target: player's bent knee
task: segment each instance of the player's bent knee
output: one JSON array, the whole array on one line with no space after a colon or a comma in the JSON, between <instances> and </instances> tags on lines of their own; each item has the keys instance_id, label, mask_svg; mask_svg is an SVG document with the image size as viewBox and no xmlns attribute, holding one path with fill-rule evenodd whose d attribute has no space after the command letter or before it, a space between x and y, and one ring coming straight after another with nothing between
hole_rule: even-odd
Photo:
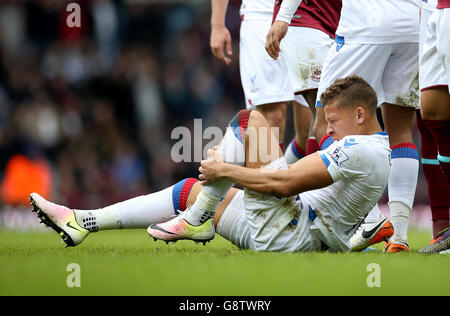
<instances>
[{"instance_id":1,"label":"player's bent knee","mask_svg":"<svg viewBox=\"0 0 450 316\"><path fill-rule=\"evenodd\" d=\"M249 116L249 126L257 127L268 126L269 126L268 122L265 117L261 112L257 111L251 111L250 115Z\"/></svg>"}]
</instances>

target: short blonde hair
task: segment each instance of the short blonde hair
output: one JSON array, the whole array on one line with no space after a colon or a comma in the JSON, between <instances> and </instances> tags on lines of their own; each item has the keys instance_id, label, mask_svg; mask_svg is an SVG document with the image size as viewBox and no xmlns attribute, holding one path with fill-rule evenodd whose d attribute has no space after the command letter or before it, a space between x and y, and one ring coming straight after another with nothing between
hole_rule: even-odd
<instances>
[{"instance_id":1,"label":"short blonde hair","mask_svg":"<svg viewBox=\"0 0 450 316\"><path fill-rule=\"evenodd\" d=\"M339 105L351 107L355 107L360 105L364 106L369 110L374 113L376 112L378 101L375 90L362 78L356 75L353 75L337 79L321 94L320 99L321 102L324 107L328 104L340 99Z\"/></svg>"}]
</instances>

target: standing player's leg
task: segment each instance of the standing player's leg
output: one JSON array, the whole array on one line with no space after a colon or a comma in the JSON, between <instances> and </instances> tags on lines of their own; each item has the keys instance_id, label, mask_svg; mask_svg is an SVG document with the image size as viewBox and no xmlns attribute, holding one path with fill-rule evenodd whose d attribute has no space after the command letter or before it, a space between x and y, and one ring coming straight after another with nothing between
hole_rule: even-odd
<instances>
[{"instance_id":1,"label":"standing player's leg","mask_svg":"<svg viewBox=\"0 0 450 316\"><path fill-rule=\"evenodd\" d=\"M266 119L271 127L275 127L278 131L279 145L283 147L284 134L286 118L287 103L294 99L292 84L287 76L288 70L284 54L281 54L277 60L273 60L265 51L265 39L271 25L271 18L259 20L244 20L241 25L240 32L240 42L239 59L240 75L246 103L246 108L259 111Z\"/></svg>"},{"instance_id":2,"label":"standing player's leg","mask_svg":"<svg viewBox=\"0 0 450 316\"><path fill-rule=\"evenodd\" d=\"M436 23L437 14L436 12L431 20L431 17L436 10L436 3L427 3L423 2L420 25L420 36L419 61L420 65L419 72L419 80L421 91L421 108L431 126L433 126L432 121L441 119L445 120L450 118L450 114L442 117L440 113L445 113L446 108L450 110L450 96L447 90L448 85L442 61L437 51L436 38ZM419 110L417 112L417 123L421 136L421 152L423 172L427 182L428 190L428 194L432 217L432 226L433 236L432 241L436 241L439 233L449 226L450 186L442 170L438 157L439 153L438 148L431 131L426 125Z\"/></svg>"},{"instance_id":3,"label":"standing player's leg","mask_svg":"<svg viewBox=\"0 0 450 316\"><path fill-rule=\"evenodd\" d=\"M315 135L313 129L315 121L316 115L316 105L317 93L318 89L313 89L315 90L308 91L303 93L303 95L308 104L311 111L312 115L311 121L309 125L308 136L306 143L306 155L308 155L314 153L320 149L319 145L318 140Z\"/></svg>"},{"instance_id":4,"label":"standing player's leg","mask_svg":"<svg viewBox=\"0 0 450 316\"><path fill-rule=\"evenodd\" d=\"M423 172L427 182L429 202L430 204L432 219L433 240L437 239L438 234L449 226L450 189L450 186L447 182L447 180L440 167L438 156L438 150L433 138L433 136L421 117L420 111L417 111L417 123L421 136L421 159ZM421 98L422 105L425 99Z\"/></svg>"},{"instance_id":5,"label":"standing player's leg","mask_svg":"<svg viewBox=\"0 0 450 316\"><path fill-rule=\"evenodd\" d=\"M315 103L317 95L317 89L314 89L295 96L297 97L293 103L294 122L295 130L295 137L291 142L285 152L285 159L288 164L292 164L304 157L315 152L319 149L319 145L313 133L313 126L315 119L316 108L315 107Z\"/></svg>"},{"instance_id":6,"label":"standing player's leg","mask_svg":"<svg viewBox=\"0 0 450 316\"><path fill-rule=\"evenodd\" d=\"M311 27L304 27L290 26L289 30L281 43L282 49L285 53L291 79L294 88L296 105L294 107L294 120L296 135L290 146L292 152L287 152L285 156L286 160L290 165L304 156L317 151L318 147L317 139L312 132L312 124L315 114L315 104L317 96L317 92L322 74L322 68L328 52L333 43L329 35L322 31ZM302 45L298 45L299 42L305 43Z\"/></svg>"},{"instance_id":7,"label":"standing player's leg","mask_svg":"<svg viewBox=\"0 0 450 316\"><path fill-rule=\"evenodd\" d=\"M309 134L309 129L312 119L312 112L309 107L294 101L292 104L295 130L295 136L290 143L286 149L284 155L287 163L292 164L299 160L308 154L306 152L307 141ZM305 103L307 102L302 98Z\"/></svg>"},{"instance_id":8,"label":"standing player's leg","mask_svg":"<svg viewBox=\"0 0 450 316\"><path fill-rule=\"evenodd\" d=\"M392 224L394 228L394 234L385 248L386 252L406 251L409 249L407 232L410 214L413 206L419 170L419 156L412 138L412 128L415 111L419 104L419 90L418 63L419 43L400 43L392 45L392 54L387 62L383 73L382 82L385 101L382 105L382 115L386 131L388 131L391 148L392 167L388 184L389 204Z\"/></svg>"},{"instance_id":9,"label":"standing player's leg","mask_svg":"<svg viewBox=\"0 0 450 316\"><path fill-rule=\"evenodd\" d=\"M316 108L316 114L313 126L313 133L316 138L316 139L321 140L326 134L326 122L323 107L319 104ZM320 96L317 97L320 98Z\"/></svg>"},{"instance_id":10,"label":"standing player's leg","mask_svg":"<svg viewBox=\"0 0 450 316\"><path fill-rule=\"evenodd\" d=\"M429 53L430 57L426 62L429 62L435 72L435 79L439 73L439 80L433 80L435 85L430 89L424 91L422 95L423 99L421 113L425 123L432 133L439 151L438 159L443 172L446 176L449 184L450 182L450 143L447 138L450 132L450 40L449 36L450 20L450 8L444 8L442 9L437 9L431 16L428 24L429 30L427 41L428 47L423 50L429 49L424 53Z\"/></svg>"},{"instance_id":11,"label":"standing player's leg","mask_svg":"<svg viewBox=\"0 0 450 316\"><path fill-rule=\"evenodd\" d=\"M420 70L421 100L421 113L424 120L418 120L420 130L422 137L422 161L424 173L427 179L433 224L433 237L430 245L419 250L419 253L429 253L445 251L450 248L449 214L450 200L450 185L449 172L450 159L444 159L450 155L448 137L450 131L450 42L448 35L450 9L442 9L430 8L423 4L427 10L423 10L427 17L426 32L422 33L421 43L423 47L421 51ZM427 148L426 157L424 152Z\"/></svg>"},{"instance_id":12,"label":"standing player's leg","mask_svg":"<svg viewBox=\"0 0 450 316\"><path fill-rule=\"evenodd\" d=\"M382 113L385 129L389 135L391 150L392 166L388 184L389 206L391 213L390 219L394 232L384 250L390 252L405 251L409 250L407 232L409 219L413 204L417 182L419 163L417 150L412 138L412 124L416 107L418 103L418 43L405 43L403 44L379 45L379 49L386 48L390 50L386 61L381 80L382 87L376 92L382 105ZM403 80L397 80L400 76Z\"/></svg>"},{"instance_id":13,"label":"standing player's leg","mask_svg":"<svg viewBox=\"0 0 450 316\"><path fill-rule=\"evenodd\" d=\"M438 154L437 158L439 162L439 166L446 177L449 184L450 182L450 142L448 138L450 134L450 95L447 86L424 90L421 95L422 99L422 105L421 112L424 123L431 133L438 149Z\"/></svg>"},{"instance_id":14,"label":"standing player's leg","mask_svg":"<svg viewBox=\"0 0 450 316\"><path fill-rule=\"evenodd\" d=\"M394 234L391 239L392 245L388 248L403 250L408 250L408 242L407 232L409 219L413 204L418 176L419 160L417 149L412 140L412 125L415 109L385 103L382 107L382 111L385 128L389 135L392 152L391 155L392 166L388 186L390 215L390 219L394 228Z\"/></svg>"}]
</instances>

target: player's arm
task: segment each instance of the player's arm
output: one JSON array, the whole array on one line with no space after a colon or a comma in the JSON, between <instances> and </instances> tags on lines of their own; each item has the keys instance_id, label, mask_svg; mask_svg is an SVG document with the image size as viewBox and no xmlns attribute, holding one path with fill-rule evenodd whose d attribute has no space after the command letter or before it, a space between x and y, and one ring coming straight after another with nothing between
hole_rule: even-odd
<instances>
[{"instance_id":1,"label":"player's arm","mask_svg":"<svg viewBox=\"0 0 450 316\"><path fill-rule=\"evenodd\" d=\"M303 192L328 186L334 182L329 173L325 164L319 155L315 153L304 158L295 163L287 170L265 169L257 169L238 166L225 163L219 159L210 159L203 161L199 169L201 173L200 178L205 183L209 183L221 178L226 178L240 186L268 195L274 195L280 197L288 197Z\"/></svg>"},{"instance_id":2,"label":"player's arm","mask_svg":"<svg viewBox=\"0 0 450 316\"><path fill-rule=\"evenodd\" d=\"M273 59L277 59L279 55L280 49L280 42L285 36L288 30L288 27L295 12L300 5L303 0L283 0L281 3L280 9L274 22L266 37L266 42L265 47L267 52Z\"/></svg>"},{"instance_id":3,"label":"player's arm","mask_svg":"<svg viewBox=\"0 0 450 316\"><path fill-rule=\"evenodd\" d=\"M229 56L233 55L232 54L231 36L228 30L225 25L225 18L228 5L228 0L211 0L211 5L212 9L211 16L211 29L210 44L211 50L214 56L218 59L223 61L227 65L231 64L231 59L225 55L225 53Z\"/></svg>"}]
</instances>

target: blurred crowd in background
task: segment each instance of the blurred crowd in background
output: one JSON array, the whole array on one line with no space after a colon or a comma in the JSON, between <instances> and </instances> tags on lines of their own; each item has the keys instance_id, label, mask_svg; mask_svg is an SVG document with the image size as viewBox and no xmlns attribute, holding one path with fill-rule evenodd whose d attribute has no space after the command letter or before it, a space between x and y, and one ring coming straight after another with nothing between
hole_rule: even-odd
<instances>
[{"instance_id":1,"label":"blurred crowd in background","mask_svg":"<svg viewBox=\"0 0 450 316\"><path fill-rule=\"evenodd\" d=\"M238 68L239 29L240 23L239 0L230 1L227 17L227 24L233 39L233 61L229 68L213 58L209 46L210 24L210 0L185 1L115 0L76 0L81 7L81 28L69 28L66 22L68 0L2 0L0 4L0 206L26 205L29 192L39 190L44 196L73 208L97 208L128 198L162 189L186 177L198 175L198 163L174 163L171 158L171 148L177 140L171 139L171 131L180 125L193 129L194 118L201 118L204 129L209 126L225 127L236 111L245 106ZM416 204L427 204L426 186L422 174L417 189ZM293 126L288 124L287 138L292 134ZM420 145L416 129L414 140Z\"/></svg>"},{"instance_id":2,"label":"blurred crowd in background","mask_svg":"<svg viewBox=\"0 0 450 316\"><path fill-rule=\"evenodd\" d=\"M26 202L26 191L40 179L45 174L46 164L51 174L51 192L42 192L45 196L76 208L89 208L102 206L129 197L161 189L183 178L197 173L197 165L188 163L175 163L170 159L171 131L177 126L192 126L194 118L203 118L203 124L222 126L243 103L237 61L228 69L211 57L209 46L209 21L210 7L208 1L198 2L148 4L144 2L103 0L77 1L81 6L81 28L68 28L67 23L67 2L59 0L25 1L13 1L0 3L0 175L3 180L2 201L9 204ZM237 42L240 19L236 5L234 17L233 37ZM41 164L37 171L23 159L11 160L17 154ZM18 179L18 170L28 169L23 175L25 179ZM14 186L20 182L22 188Z\"/></svg>"}]
</instances>

